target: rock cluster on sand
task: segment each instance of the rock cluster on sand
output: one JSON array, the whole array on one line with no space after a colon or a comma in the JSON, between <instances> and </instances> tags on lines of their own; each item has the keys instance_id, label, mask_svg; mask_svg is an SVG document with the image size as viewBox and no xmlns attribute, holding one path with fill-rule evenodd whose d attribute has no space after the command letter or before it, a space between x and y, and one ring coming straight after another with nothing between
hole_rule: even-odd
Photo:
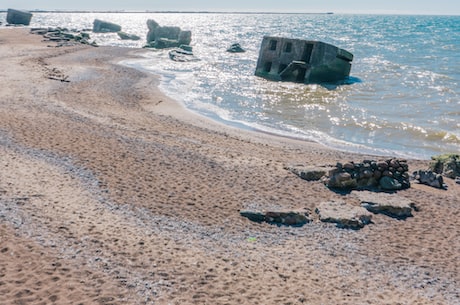
<instances>
[{"instance_id":1,"label":"rock cluster on sand","mask_svg":"<svg viewBox=\"0 0 460 305\"><path fill-rule=\"evenodd\" d=\"M150 18L147 22L147 24L149 31L147 35L147 43L146 47L159 48L157 49L171 48L178 47L182 45L189 45L191 42L191 31L182 31L180 27L174 26L161 26L155 21Z\"/></svg>"},{"instance_id":2,"label":"rock cluster on sand","mask_svg":"<svg viewBox=\"0 0 460 305\"><path fill-rule=\"evenodd\" d=\"M360 189L375 188L377 187L384 190L398 190L410 188L410 184L408 170L408 165L406 160L390 159L383 161L365 160L360 163L349 162L347 163L337 163L336 167L329 171L327 178L324 181L329 188L342 189Z\"/></svg>"},{"instance_id":3,"label":"rock cluster on sand","mask_svg":"<svg viewBox=\"0 0 460 305\"><path fill-rule=\"evenodd\" d=\"M58 46L62 46L71 45L77 43L86 44L96 46L95 42L89 42L90 36L88 33L80 31L57 27L58 28L32 28L30 31L32 34L41 35L45 38L45 41L49 41L58 43L57 47Z\"/></svg>"},{"instance_id":4,"label":"rock cluster on sand","mask_svg":"<svg viewBox=\"0 0 460 305\"><path fill-rule=\"evenodd\" d=\"M442 175L434 172L430 170L418 170L413 173L412 177L414 181L414 182L427 185L433 187L443 189L447 188L446 184L444 184L444 180Z\"/></svg>"},{"instance_id":5,"label":"rock cluster on sand","mask_svg":"<svg viewBox=\"0 0 460 305\"><path fill-rule=\"evenodd\" d=\"M446 154L432 157L432 161L430 165L430 169L434 172L442 175L449 178L455 179L460 176L460 155L456 154Z\"/></svg>"}]
</instances>

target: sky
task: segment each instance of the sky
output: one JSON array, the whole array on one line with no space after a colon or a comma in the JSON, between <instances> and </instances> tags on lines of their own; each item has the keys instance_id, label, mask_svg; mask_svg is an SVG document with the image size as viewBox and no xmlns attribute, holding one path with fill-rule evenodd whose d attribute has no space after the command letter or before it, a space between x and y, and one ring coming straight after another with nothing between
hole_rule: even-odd
<instances>
[{"instance_id":1,"label":"sky","mask_svg":"<svg viewBox=\"0 0 460 305\"><path fill-rule=\"evenodd\" d=\"M314 13L323 12L346 13L398 14L460 15L460 1L456 0L387 0L383 1L367 0L234 0L228 1L206 0L149 0L76 0L72 1L52 0L33 1L29 0L0 0L0 9L10 8L31 10L38 9L55 10L119 10L136 11L140 10L161 11L215 11L274 12L289 12Z\"/></svg>"}]
</instances>

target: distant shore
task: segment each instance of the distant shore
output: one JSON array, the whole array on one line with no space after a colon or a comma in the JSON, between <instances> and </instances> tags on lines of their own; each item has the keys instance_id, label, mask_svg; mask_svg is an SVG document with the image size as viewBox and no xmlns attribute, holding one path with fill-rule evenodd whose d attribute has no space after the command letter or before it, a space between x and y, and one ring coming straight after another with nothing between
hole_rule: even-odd
<instances>
[{"instance_id":1,"label":"distant shore","mask_svg":"<svg viewBox=\"0 0 460 305\"><path fill-rule=\"evenodd\" d=\"M135 10L131 11L123 10L48 10L35 9L31 10L27 10L33 13L158 13L185 14L183 13L192 14L289 14L287 15L294 14L321 15L335 14L332 12L316 12L318 13L310 12L274 12L266 11L268 12L260 11L179 11L169 10L165 11L145 10ZM8 9L0 9L0 13L6 13Z\"/></svg>"}]
</instances>

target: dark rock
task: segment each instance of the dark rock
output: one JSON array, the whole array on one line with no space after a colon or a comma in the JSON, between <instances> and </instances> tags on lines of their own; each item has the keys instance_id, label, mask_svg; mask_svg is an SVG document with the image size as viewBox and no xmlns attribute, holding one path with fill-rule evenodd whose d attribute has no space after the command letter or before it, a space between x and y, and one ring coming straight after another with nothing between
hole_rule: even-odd
<instances>
[{"instance_id":1,"label":"dark rock","mask_svg":"<svg viewBox=\"0 0 460 305\"><path fill-rule=\"evenodd\" d=\"M361 163L347 162L349 163L337 163L336 168L330 170L328 176L324 181L329 188L344 189L372 189L380 187L385 190L398 190L408 188L410 187L409 175L406 170L408 167L405 160L389 159L391 160L377 162L372 160L365 160Z\"/></svg>"},{"instance_id":2,"label":"dark rock","mask_svg":"<svg viewBox=\"0 0 460 305\"><path fill-rule=\"evenodd\" d=\"M446 154L432 157L432 161L430 164L430 168L433 172L444 175L446 177L454 179L457 177L460 177L460 155L456 154Z\"/></svg>"},{"instance_id":3,"label":"dark rock","mask_svg":"<svg viewBox=\"0 0 460 305\"><path fill-rule=\"evenodd\" d=\"M401 219L405 219L408 217L412 217L412 210L414 206L413 202L407 199L394 194L380 193L371 192L367 191L355 191L351 193L361 201L361 206L365 208L369 211L376 214L383 214L394 218Z\"/></svg>"},{"instance_id":4,"label":"dark rock","mask_svg":"<svg viewBox=\"0 0 460 305\"><path fill-rule=\"evenodd\" d=\"M247 218L252 221L257 222L264 222L265 220L265 213L257 211L243 210L241 212L240 210L240 215Z\"/></svg>"},{"instance_id":5,"label":"dark rock","mask_svg":"<svg viewBox=\"0 0 460 305\"><path fill-rule=\"evenodd\" d=\"M10 9L8 9L7 14L7 19L6 19L8 24L25 25L29 25L32 17L33 16L30 12L22 10Z\"/></svg>"},{"instance_id":6,"label":"dark rock","mask_svg":"<svg viewBox=\"0 0 460 305\"><path fill-rule=\"evenodd\" d=\"M114 23L109 22L100 20L99 19L95 19L93 23L93 32L98 33L121 32L120 31L122 30L121 26Z\"/></svg>"},{"instance_id":7,"label":"dark rock","mask_svg":"<svg viewBox=\"0 0 460 305\"><path fill-rule=\"evenodd\" d=\"M280 225L293 226L298 227L302 226L311 221L306 215L305 213L292 211L271 211L263 212L259 211L241 210L240 215L247 218L252 221L259 222L266 222L271 224Z\"/></svg>"},{"instance_id":8,"label":"dark rock","mask_svg":"<svg viewBox=\"0 0 460 305\"><path fill-rule=\"evenodd\" d=\"M403 189L403 187L401 183L397 180L389 176L385 176L381 178L379 182L380 187L384 190L399 190Z\"/></svg>"},{"instance_id":9,"label":"dark rock","mask_svg":"<svg viewBox=\"0 0 460 305\"><path fill-rule=\"evenodd\" d=\"M242 46L238 43L235 43L231 45L227 50L227 52L236 53L241 53L246 51L241 47Z\"/></svg>"},{"instance_id":10,"label":"dark rock","mask_svg":"<svg viewBox=\"0 0 460 305\"><path fill-rule=\"evenodd\" d=\"M443 176L434 172L430 170L426 171L420 170L415 172L414 172L412 177L416 182L427 185L433 187L442 189L446 189L447 188L446 184L444 184Z\"/></svg>"},{"instance_id":11,"label":"dark rock","mask_svg":"<svg viewBox=\"0 0 460 305\"><path fill-rule=\"evenodd\" d=\"M316 213L319 215L319 219L324 222L336 223L336 226L340 228L351 229L357 230L362 228L366 225L370 223L372 218L372 214L362 207L349 205L344 202L329 201L331 202L322 202L316 209Z\"/></svg>"}]
</instances>

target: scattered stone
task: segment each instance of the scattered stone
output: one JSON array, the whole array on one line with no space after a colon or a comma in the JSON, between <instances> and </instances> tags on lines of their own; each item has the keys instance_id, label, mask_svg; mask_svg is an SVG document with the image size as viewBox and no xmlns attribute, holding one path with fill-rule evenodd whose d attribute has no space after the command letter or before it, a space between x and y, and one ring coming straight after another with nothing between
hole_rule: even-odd
<instances>
[{"instance_id":1,"label":"scattered stone","mask_svg":"<svg viewBox=\"0 0 460 305\"><path fill-rule=\"evenodd\" d=\"M241 53L246 52L241 46L239 43L233 43L227 50L227 52L234 53Z\"/></svg>"},{"instance_id":2,"label":"scattered stone","mask_svg":"<svg viewBox=\"0 0 460 305\"><path fill-rule=\"evenodd\" d=\"M327 176L324 180L325 185L330 188L343 189L372 189L379 188L385 190L399 190L409 188L410 184L407 161L406 160L390 159L385 161L364 160L363 162L359 163L349 162L344 164L340 163L337 163L336 167L330 170Z\"/></svg>"},{"instance_id":3,"label":"scattered stone","mask_svg":"<svg viewBox=\"0 0 460 305\"><path fill-rule=\"evenodd\" d=\"M281 211L266 211L266 212L246 210L240 211L240 215L247 218L252 221L257 222L266 222L270 224L291 226L300 227L312 221L307 217L306 213L291 211L287 212Z\"/></svg>"},{"instance_id":4,"label":"scattered stone","mask_svg":"<svg viewBox=\"0 0 460 305\"><path fill-rule=\"evenodd\" d=\"M33 16L30 12L22 10L10 9L8 9L7 12L7 19L6 19L8 24L23 25L29 25L32 17Z\"/></svg>"},{"instance_id":5,"label":"scattered stone","mask_svg":"<svg viewBox=\"0 0 460 305\"><path fill-rule=\"evenodd\" d=\"M351 195L358 198L361 202L361 206L371 212L375 214L383 214L394 218L401 219L405 219L408 217L412 217L412 211L415 206L413 202L407 199L394 194L380 193L371 192L367 191L354 191Z\"/></svg>"},{"instance_id":6,"label":"scattered stone","mask_svg":"<svg viewBox=\"0 0 460 305\"><path fill-rule=\"evenodd\" d=\"M331 168L319 167L305 167L301 165L292 165L294 166L289 166L285 167L285 169L297 175L301 178L308 181L318 181L322 179L327 173L330 169Z\"/></svg>"},{"instance_id":7,"label":"scattered stone","mask_svg":"<svg viewBox=\"0 0 460 305\"><path fill-rule=\"evenodd\" d=\"M105 21L99 20L100 19L95 19L93 22L93 32L96 33L103 33L116 32L120 32L122 29L120 25L113 23Z\"/></svg>"},{"instance_id":8,"label":"scattered stone","mask_svg":"<svg viewBox=\"0 0 460 305\"><path fill-rule=\"evenodd\" d=\"M418 183L422 184L441 189L447 189L447 185L445 184L444 183L443 176L430 170L426 171L420 170L419 171L415 171L412 176L416 183Z\"/></svg>"},{"instance_id":9,"label":"scattered stone","mask_svg":"<svg viewBox=\"0 0 460 305\"><path fill-rule=\"evenodd\" d=\"M319 215L319 219L324 222L336 223L336 226L340 228L357 230L362 228L367 224L371 223L372 215L369 211L362 207L350 205L343 202L330 201L321 203L316 209L316 213Z\"/></svg>"},{"instance_id":10,"label":"scattered stone","mask_svg":"<svg viewBox=\"0 0 460 305\"><path fill-rule=\"evenodd\" d=\"M138 36L133 34L129 34L125 32L121 31L117 32L118 36L123 40L132 40L136 41L142 39Z\"/></svg>"},{"instance_id":11,"label":"scattered stone","mask_svg":"<svg viewBox=\"0 0 460 305\"><path fill-rule=\"evenodd\" d=\"M444 154L446 155L433 156L432 159L433 160L430 164L430 169L434 172L442 175L449 178L455 179L456 177L460 177L460 155L456 154Z\"/></svg>"},{"instance_id":12,"label":"scattered stone","mask_svg":"<svg viewBox=\"0 0 460 305\"><path fill-rule=\"evenodd\" d=\"M74 45L77 44L86 44L94 46L97 46L95 42L89 42L90 36L88 33L82 31L74 30L71 31L65 28L56 27L58 28L32 28L29 32L33 34L42 35L45 39L45 41L57 42L57 47Z\"/></svg>"}]
</instances>

